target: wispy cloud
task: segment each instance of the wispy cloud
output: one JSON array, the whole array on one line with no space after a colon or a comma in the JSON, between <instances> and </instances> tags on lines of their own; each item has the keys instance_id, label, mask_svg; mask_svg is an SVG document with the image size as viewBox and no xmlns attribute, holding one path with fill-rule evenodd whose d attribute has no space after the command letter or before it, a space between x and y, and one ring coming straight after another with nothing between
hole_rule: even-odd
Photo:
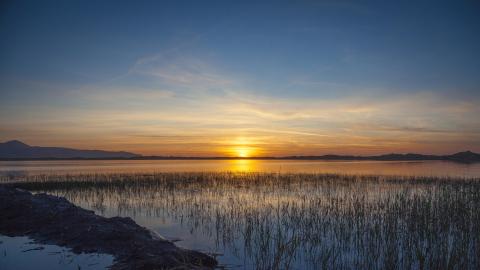
<instances>
[{"instance_id":1,"label":"wispy cloud","mask_svg":"<svg viewBox=\"0 0 480 270\"><path fill-rule=\"evenodd\" d=\"M17 107L2 107L2 114L10 116L2 119L2 139L20 138L36 144L44 144L49 141L59 141L68 146L136 151L146 154L186 155L191 154L206 155L225 154L228 147L237 146L241 142L255 148L264 155L276 155L338 153L365 154L401 151L448 152L463 146L480 151L480 123L476 116L480 114L480 101L473 98L468 100L441 95L432 91L426 91L408 94L372 95L367 96L355 95L324 98L285 97L277 96L274 91L264 91L217 67L209 61L176 54L161 54L140 59L134 63L128 73L116 80L84 86L70 91L70 106L34 106L22 111ZM309 87L325 87L324 84L309 83ZM295 86L301 88L303 84L297 82Z\"/></svg>"},{"instance_id":2,"label":"wispy cloud","mask_svg":"<svg viewBox=\"0 0 480 270\"><path fill-rule=\"evenodd\" d=\"M158 101L172 98L175 96L175 92L173 91L156 88L129 87L121 86L114 86L102 87L94 86L84 88L79 91L74 92L77 96L77 98L89 99L93 101L104 102L115 100L119 102L123 102L127 103L133 101L143 101L141 102Z\"/></svg>"},{"instance_id":3,"label":"wispy cloud","mask_svg":"<svg viewBox=\"0 0 480 270\"><path fill-rule=\"evenodd\" d=\"M169 54L160 54L143 58L138 60L129 71L129 74L140 74L154 77L166 84L176 86L186 86L198 88L206 88L230 85L231 81L207 64L206 62L196 58L183 56L173 53Z\"/></svg>"}]
</instances>

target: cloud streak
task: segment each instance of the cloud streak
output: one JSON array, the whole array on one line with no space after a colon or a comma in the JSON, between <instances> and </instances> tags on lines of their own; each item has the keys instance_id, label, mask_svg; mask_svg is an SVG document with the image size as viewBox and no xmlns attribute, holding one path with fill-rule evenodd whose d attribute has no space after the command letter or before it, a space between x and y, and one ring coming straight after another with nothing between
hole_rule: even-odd
<instances>
[{"instance_id":1,"label":"cloud streak","mask_svg":"<svg viewBox=\"0 0 480 270\"><path fill-rule=\"evenodd\" d=\"M373 154L391 152L411 152L444 153L468 149L480 152L480 124L476 115L480 114L480 101L474 98L468 100L458 99L428 91L375 97L354 95L331 98L318 98L285 97L269 94L226 72L205 61L176 54L172 55L161 54L140 59L133 64L128 73L118 79L106 83L92 84L69 91L69 102L63 106L33 106L26 110L19 110L18 106L2 107L2 123L1 136L3 140L18 138L33 144L50 145L60 141L64 146L134 151L146 154L169 155L228 155L233 147L243 146L255 148L258 155L310 155L331 153L348 154Z\"/></svg>"}]
</instances>

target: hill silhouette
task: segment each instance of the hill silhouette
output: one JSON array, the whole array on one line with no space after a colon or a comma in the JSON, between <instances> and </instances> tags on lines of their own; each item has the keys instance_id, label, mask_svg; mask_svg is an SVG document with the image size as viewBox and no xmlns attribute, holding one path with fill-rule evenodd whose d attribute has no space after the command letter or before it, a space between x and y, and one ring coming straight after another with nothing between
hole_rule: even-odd
<instances>
[{"instance_id":1,"label":"hill silhouette","mask_svg":"<svg viewBox=\"0 0 480 270\"><path fill-rule=\"evenodd\" d=\"M42 160L55 159L121 159L144 160L211 160L234 159L251 159L274 160L348 160L352 161L359 160L394 161L414 161L437 160L451 161L465 163L471 163L480 162L480 154L469 151L460 152L449 155L428 155L411 153L405 154L400 154L394 153L382 155L370 156L338 155L331 154L327 155L311 156L294 156L272 157L251 157L247 158L235 157L205 157L165 156L143 156L139 154L121 151L117 152L112 151L92 150L82 150L58 147L49 147L31 146L17 140L13 140L4 143L0 143L0 159L7 160L13 160L17 159L26 160L44 159Z\"/></svg>"},{"instance_id":2,"label":"hill silhouette","mask_svg":"<svg viewBox=\"0 0 480 270\"><path fill-rule=\"evenodd\" d=\"M116 152L112 151L92 150L81 150L69 148L55 147L49 147L31 146L15 139L4 143L0 143L0 158L5 159L60 159L85 158L85 159L94 158L131 158L141 156L136 154L122 151Z\"/></svg>"}]
</instances>

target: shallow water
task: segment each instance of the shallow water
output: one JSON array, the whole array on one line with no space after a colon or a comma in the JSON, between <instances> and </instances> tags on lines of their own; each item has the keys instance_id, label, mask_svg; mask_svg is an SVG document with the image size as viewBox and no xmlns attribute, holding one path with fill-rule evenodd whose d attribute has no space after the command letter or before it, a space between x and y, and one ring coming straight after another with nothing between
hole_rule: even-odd
<instances>
[{"instance_id":1,"label":"shallow water","mask_svg":"<svg viewBox=\"0 0 480 270\"><path fill-rule=\"evenodd\" d=\"M441 269L442 265L453 264L455 269L478 269L480 263L480 182L476 180L434 178L334 176L330 175L298 174L212 173L169 173L165 174L117 175L99 174L77 176L21 177L21 181L31 180L40 182L22 183L23 187L31 190L63 196L78 205L105 216L129 216L138 223L151 229L170 239L180 239L177 245L218 255L219 262L228 268L251 269L410 269Z\"/></svg>"},{"instance_id":2,"label":"shallow water","mask_svg":"<svg viewBox=\"0 0 480 270\"><path fill-rule=\"evenodd\" d=\"M391 175L436 176L475 177L480 177L480 163L470 164L464 164L444 161L318 161L282 160L127 160L104 160L98 161L84 160L82 161L0 161L0 175L26 175L50 173L58 174L93 173L140 173L163 172L221 172L225 171L240 172L269 172L292 173L329 173L352 174Z\"/></svg>"},{"instance_id":3,"label":"shallow water","mask_svg":"<svg viewBox=\"0 0 480 270\"><path fill-rule=\"evenodd\" d=\"M53 270L76 269L85 269L90 270L105 269L112 264L114 258L110 255L102 254L74 254L65 248L53 245L46 245L34 243L27 237L11 237L0 235L0 269L5 270L29 270L46 269Z\"/></svg>"}]
</instances>

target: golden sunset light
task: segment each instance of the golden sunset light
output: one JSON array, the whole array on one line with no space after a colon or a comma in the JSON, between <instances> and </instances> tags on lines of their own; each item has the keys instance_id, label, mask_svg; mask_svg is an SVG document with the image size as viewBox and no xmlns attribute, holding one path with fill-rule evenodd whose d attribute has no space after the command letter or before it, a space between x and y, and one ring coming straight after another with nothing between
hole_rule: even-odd
<instances>
[{"instance_id":1,"label":"golden sunset light","mask_svg":"<svg viewBox=\"0 0 480 270\"><path fill-rule=\"evenodd\" d=\"M77 269L314 270L318 269L399 270L480 270L480 0L433 1L355 0L240 1L182 0L2 0L0 10L0 270Z\"/></svg>"},{"instance_id":2,"label":"golden sunset light","mask_svg":"<svg viewBox=\"0 0 480 270\"><path fill-rule=\"evenodd\" d=\"M227 171L236 172L243 172L241 173L248 172L255 172L258 168L258 162L257 160L245 159L237 159L235 160L230 160L228 161L228 165L226 168Z\"/></svg>"},{"instance_id":3,"label":"golden sunset light","mask_svg":"<svg viewBox=\"0 0 480 270\"><path fill-rule=\"evenodd\" d=\"M245 146L236 146L238 147L234 147L233 150L236 154L236 157L247 158L245 157L250 157L254 155L254 151L253 148Z\"/></svg>"},{"instance_id":4,"label":"golden sunset light","mask_svg":"<svg viewBox=\"0 0 480 270\"><path fill-rule=\"evenodd\" d=\"M230 146L226 146L226 150L225 151L227 156L234 157L246 158L250 157L259 156L260 152L258 147L252 145L258 144L258 139L255 140L250 137L237 137L233 140L229 141L225 141L225 145L226 144Z\"/></svg>"}]
</instances>

